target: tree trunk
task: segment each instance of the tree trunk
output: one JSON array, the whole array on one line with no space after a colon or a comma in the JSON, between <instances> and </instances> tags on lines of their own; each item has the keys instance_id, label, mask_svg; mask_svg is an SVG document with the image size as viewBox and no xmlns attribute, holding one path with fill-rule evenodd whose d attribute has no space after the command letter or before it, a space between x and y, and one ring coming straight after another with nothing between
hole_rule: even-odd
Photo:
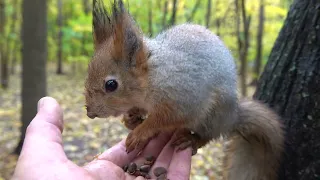
<instances>
[{"instance_id":1,"label":"tree trunk","mask_svg":"<svg viewBox=\"0 0 320 180\"><path fill-rule=\"evenodd\" d=\"M286 128L286 143L284 161L283 161L279 179L288 180L308 180L319 179L320 175L320 78L320 1L316 0L303 1L295 0L289 11L288 15L276 41L264 70L258 83L254 98L262 101L268 104L282 116L284 124Z\"/></svg>"},{"instance_id":2,"label":"tree trunk","mask_svg":"<svg viewBox=\"0 0 320 180\"><path fill-rule=\"evenodd\" d=\"M28 1L23 1L23 11L22 15L23 19L22 28L22 93L22 114L21 118L22 124L21 131L21 135L19 143L15 151L15 153L19 154L21 150L25 136L26 129L30 122L34 117L37 111L37 104L38 100L46 95L46 70L47 48L47 0L30 0Z\"/></svg>"},{"instance_id":3,"label":"tree trunk","mask_svg":"<svg viewBox=\"0 0 320 180\"><path fill-rule=\"evenodd\" d=\"M165 0L163 13L162 22L162 28L163 30L166 29L166 19L168 11L168 0Z\"/></svg>"},{"instance_id":4,"label":"tree trunk","mask_svg":"<svg viewBox=\"0 0 320 180\"><path fill-rule=\"evenodd\" d=\"M236 30L238 51L238 56L240 60L240 62L242 62L241 60L243 45L244 47L243 42L243 40L241 38L240 24L241 22L240 15L239 0L235 0L235 10L236 16L235 14L236 22ZM241 88L245 85L241 84L243 83L242 78L240 82ZM240 76L242 76L241 71L241 67L240 70ZM242 90L241 91L242 93Z\"/></svg>"},{"instance_id":5,"label":"tree trunk","mask_svg":"<svg viewBox=\"0 0 320 180\"><path fill-rule=\"evenodd\" d=\"M17 62L18 45L18 42L16 41L13 47L12 51L13 55L12 53L11 65L10 70L10 74L13 75L15 74L15 69Z\"/></svg>"},{"instance_id":6,"label":"tree trunk","mask_svg":"<svg viewBox=\"0 0 320 180\"><path fill-rule=\"evenodd\" d=\"M4 34L5 20L5 0L0 0L0 26L1 24L0 29L0 37L3 38L4 38ZM0 42L1 43L1 47L0 45L1 49L0 50L2 50L3 44L5 42L1 41ZM0 51L0 53L2 53L2 51ZM3 39L0 39L1 40ZM1 55L3 54L0 54Z\"/></svg>"},{"instance_id":7,"label":"tree trunk","mask_svg":"<svg viewBox=\"0 0 320 180\"><path fill-rule=\"evenodd\" d=\"M212 0L208 0L207 8L206 19L206 27L209 28L210 24L211 12Z\"/></svg>"},{"instance_id":8,"label":"tree trunk","mask_svg":"<svg viewBox=\"0 0 320 180\"><path fill-rule=\"evenodd\" d=\"M216 32L217 36L220 36L220 30L221 22L221 18L217 16L217 14L216 12L216 17L215 22L217 31ZM218 6L218 3L221 2L217 0L216 5L216 11L218 11L219 4Z\"/></svg>"},{"instance_id":9,"label":"tree trunk","mask_svg":"<svg viewBox=\"0 0 320 180\"><path fill-rule=\"evenodd\" d=\"M173 3L172 14L170 22L171 26L175 25L176 19L177 5L177 0L173 0Z\"/></svg>"},{"instance_id":10,"label":"tree trunk","mask_svg":"<svg viewBox=\"0 0 320 180\"><path fill-rule=\"evenodd\" d=\"M226 25L226 20L230 11L231 7L232 9L231 3L230 3L225 10L225 12L223 16L221 17L223 18L219 18L219 26L217 21L216 24L217 22L217 35L222 38L221 29L221 25L222 27L225 23Z\"/></svg>"},{"instance_id":11,"label":"tree trunk","mask_svg":"<svg viewBox=\"0 0 320 180\"><path fill-rule=\"evenodd\" d=\"M88 56L88 53L86 49L85 50L86 41L88 37L88 34L85 32L84 31L82 38L82 53L84 56ZM88 0L82 0L83 9L85 14L88 15L89 15L89 14L91 10L90 1Z\"/></svg>"},{"instance_id":12,"label":"tree trunk","mask_svg":"<svg viewBox=\"0 0 320 180\"><path fill-rule=\"evenodd\" d=\"M83 3L81 4L83 4L84 12L87 16L89 14L91 10L91 6L89 5L91 5L89 0L82 0Z\"/></svg>"},{"instance_id":13,"label":"tree trunk","mask_svg":"<svg viewBox=\"0 0 320 180\"><path fill-rule=\"evenodd\" d=\"M194 16L199 7L201 3L201 0L197 0L192 10L190 15L187 17L186 16L187 22L189 22L193 21Z\"/></svg>"},{"instance_id":14,"label":"tree trunk","mask_svg":"<svg viewBox=\"0 0 320 180\"><path fill-rule=\"evenodd\" d=\"M149 4L148 10L149 8L148 13L148 22L149 34L151 38L153 33L152 22L152 1L148 1L148 6Z\"/></svg>"},{"instance_id":15,"label":"tree trunk","mask_svg":"<svg viewBox=\"0 0 320 180\"><path fill-rule=\"evenodd\" d=\"M0 52L1 74L1 86L3 89L7 89L8 87L8 63L7 50L4 46L8 47L8 44L4 42L5 36L5 27L6 23L5 10L5 5L6 5L4 0L0 0Z\"/></svg>"},{"instance_id":16,"label":"tree trunk","mask_svg":"<svg viewBox=\"0 0 320 180\"><path fill-rule=\"evenodd\" d=\"M57 3L58 15L57 19L58 31L57 47L58 45L57 53L58 61L57 65L57 69L56 73L59 74L63 74L62 55L62 40L63 34L62 30L63 22L63 17L62 12L63 4L62 0L58 0Z\"/></svg>"},{"instance_id":17,"label":"tree trunk","mask_svg":"<svg viewBox=\"0 0 320 180\"><path fill-rule=\"evenodd\" d=\"M257 81L258 76L259 77L261 69L262 57L263 46L262 41L263 37L264 23L264 0L260 0L259 11L259 22L258 26L257 41L257 52L255 60L254 69L254 76L253 80L251 84L254 85L256 85Z\"/></svg>"},{"instance_id":18,"label":"tree trunk","mask_svg":"<svg viewBox=\"0 0 320 180\"><path fill-rule=\"evenodd\" d=\"M240 1L236 0L236 9L237 27L238 45L240 64L240 73L241 93L243 97L247 96L247 82L246 84L247 76L247 57L249 45L249 29L251 21L251 16L247 17L246 14L245 4L245 0L240 0L241 9L240 9L239 8L239 2ZM241 10L241 14L243 22L243 39L241 38L240 25L240 10Z\"/></svg>"},{"instance_id":19,"label":"tree trunk","mask_svg":"<svg viewBox=\"0 0 320 180\"><path fill-rule=\"evenodd\" d=\"M19 41L17 40L13 40L13 46L8 49L8 61L9 59L11 63L10 70L10 74L14 74L14 68L16 61L16 51ZM9 31L9 32L13 32L18 34L17 25L18 27L17 19L18 9L18 0L13 0L14 13L13 11L12 16L12 22L11 27Z\"/></svg>"},{"instance_id":20,"label":"tree trunk","mask_svg":"<svg viewBox=\"0 0 320 180\"><path fill-rule=\"evenodd\" d=\"M8 54L6 50L3 50L1 60L2 60L1 63L1 86L3 89L7 89L9 85L9 79L8 62ZM3 49L5 49L4 47Z\"/></svg>"}]
</instances>

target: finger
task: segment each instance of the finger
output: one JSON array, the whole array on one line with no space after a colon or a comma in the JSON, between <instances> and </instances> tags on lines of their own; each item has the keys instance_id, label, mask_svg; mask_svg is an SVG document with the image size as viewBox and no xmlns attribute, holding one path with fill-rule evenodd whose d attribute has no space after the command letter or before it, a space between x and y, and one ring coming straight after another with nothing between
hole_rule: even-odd
<instances>
[{"instance_id":1,"label":"finger","mask_svg":"<svg viewBox=\"0 0 320 180\"><path fill-rule=\"evenodd\" d=\"M100 155L94 160L83 167L85 169L89 172L97 178L95 179L129 179L127 178L123 178L126 176L122 168L125 164L127 164L132 161L138 152L137 151L133 151L129 153L126 152L125 141L125 139L110 148ZM111 174L109 173L112 172Z\"/></svg>"},{"instance_id":2,"label":"finger","mask_svg":"<svg viewBox=\"0 0 320 180\"><path fill-rule=\"evenodd\" d=\"M128 174L127 172L125 175L125 179L128 180L145 180L147 179L142 176L136 176L138 177Z\"/></svg>"},{"instance_id":3,"label":"finger","mask_svg":"<svg viewBox=\"0 0 320 180\"><path fill-rule=\"evenodd\" d=\"M146 160L144 159L148 156L154 156L154 158L157 158L161 152L162 150L170 139L172 135L172 133L170 132L166 132L160 134L156 137L150 141L141 154L134 159L134 162L139 165L139 164L143 164Z\"/></svg>"},{"instance_id":4,"label":"finger","mask_svg":"<svg viewBox=\"0 0 320 180\"><path fill-rule=\"evenodd\" d=\"M143 165L146 160L147 155L148 156L153 156L155 161L161 152L163 148L170 139L172 133L162 133L150 141L141 154L134 159L133 162L137 164L137 166L139 166ZM129 177L133 178L136 176L130 175L127 172L125 177ZM150 173L149 173L150 175L152 174Z\"/></svg>"},{"instance_id":5,"label":"finger","mask_svg":"<svg viewBox=\"0 0 320 180\"><path fill-rule=\"evenodd\" d=\"M27 128L26 134L23 145L21 153L19 157L19 162L23 162L23 164L17 164L18 168L21 166L21 168L29 166L43 164L43 162L49 162L53 164L55 162L60 161L66 162L67 158L63 150L61 132L62 134L63 125L62 110L56 100L52 98L48 97L43 97L38 103L38 112Z\"/></svg>"},{"instance_id":6,"label":"finger","mask_svg":"<svg viewBox=\"0 0 320 180\"><path fill-rule=\"evenodd\" d=\"M172 141L170 140L165 146L162 150L153 166L152 167L150 171L150 174L152 178L156 178L157 177L153 174L153 170L158 167L162 167L166 169L168 169L169 166L174 152L174 148L171 145Z\"/></svg>"},{"instance_id":7,"label":"finger","mask_svg":"<svg viewBox=\"0 0 320 180\"><path fill-rule=\"evenodd\" d=\"M121 168L125 165L128 164L136 159L137 155L138 152L135 150L129 153L126 152L125 141L127 139L123 139L123 140L97 157L97 159L91 162L84 166L85 169L92 174L94 174L98 177L106 177L104 176L109 174L107 173L112 171L120 177L121 175L119 174L124 174L127 178L125 179L134 179L135 177L126 173L125 174ZM160 151L165 144L169 139L168 135L159 135L159 136L152 140L150 142L146 147L146 151L148 152L152 152L153 154L157 156L158 155L157 151L161 152ZM141 163L142 162L144 153L137 157L139 158ZM162 148L161 146L161 144L163 144ZM112 168L112 170L109 169ZM158 147L160 146L161 148Z\"/></svg>"},{"instance_id":8,"label":"finger","mask_svg":"<svg viewBox=\"0 0 320 180\"><path fill-rule=\"evenodd\" d=\"M175 150L178 148L175 148L171 162L169 167L168 170L167 178L170 179L189 179L190 177L191 162L192 156L192 148L188 148L184 150L180 151Z\"/></svg>"},{"instance_id":9,"label":"finger","mask_svg":"<svg viewBox=\"0 0 320 180\"><path fill-rule=\"evenodd\" d=\"M130 162L135 158L138 152L135 150L129 153L126 152L125 141L125 139L124 139L114 146L110 148L103 153L97 157L97 160L109 161L118 166L121 167Z\"/></svg>"},{"instance_id":10,"label":"finger","mask_svg":"<svg viewBox=\"0 0 320 180\"><path fill-rule=\"evenodd\" d=\"M48 154L54 155L54 158L65 158L65 154L63 150L62 141L62 135L61 135L63 127L63 115L62 110L56 100L50 97L45 97L40 99L38 103L38 112L34 119L31 122L27 128L24 144L22 150L21 155L27 154L29 156L32 154L39 158L49 158L53 156L48 156Z\"/></svg>"}]
</instances>

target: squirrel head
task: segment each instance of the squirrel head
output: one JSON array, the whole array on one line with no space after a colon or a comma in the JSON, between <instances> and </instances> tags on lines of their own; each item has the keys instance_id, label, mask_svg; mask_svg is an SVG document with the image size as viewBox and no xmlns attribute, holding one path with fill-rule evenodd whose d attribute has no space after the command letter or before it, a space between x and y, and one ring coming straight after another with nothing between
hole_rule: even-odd
<instances>
[{"instance_id":1,"label":"squirrel head","mask_svg":"<svg viewBox=\"0 0 320 180\"><path fill-rule=\"evenodd\" d=\"M93 30L94 52L93 56L88 66L88 72L85 84L85 98L88 117L93 118L97 117L104 118L111 116L117 116L125 113L130 109L135 106L143 105L146 97L148 82L148 64L147 66L148 53L143 41L143 36L140 30L124 7L123 2L115 0L112 4L111 9L109 13L101 0L93 0Z\"/></svg>"}]
</instances>

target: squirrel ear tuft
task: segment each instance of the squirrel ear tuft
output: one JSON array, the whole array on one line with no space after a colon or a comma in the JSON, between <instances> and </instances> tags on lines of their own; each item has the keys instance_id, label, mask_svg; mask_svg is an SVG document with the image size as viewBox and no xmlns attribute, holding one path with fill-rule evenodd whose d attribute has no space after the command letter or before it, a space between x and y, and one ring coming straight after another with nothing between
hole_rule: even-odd
<instances>
[{"instance_id":1,"label":"squirrel ear tuft","mask_svg":"<svg viewBox=\"0 0 320 180\"><path fill-rule=\"evenodd\" d=\"M111 18L106 9L102 0L93 0L93 4L92 15L93 19L92 23L93 27L93 38L95 46L96 46L103 43L104 41L112 35L112 27Z\"/></svg>"},{"instance_id":2,"label":"squirrel ear tuft","mask_svg":"<svg viewBox=\"0 0 320 180\"><path fill-rule=\"evenodd\" d=\"M112 52L112 56L117 60L125 60L130 67L135 67L140 65L138 64L144 64L146 59L147 59L143 42L143 36L139 28L135 23L133 19L126 10L122 1L123 0L114 0L114 1L111 7L111 13L108 13L102 1L103 0L93 0L93 24L94 40L95 46L97 46L104 43L107 39L112 38L112 47L110 47L110 51Z\"/></svg>"}]
</instances>

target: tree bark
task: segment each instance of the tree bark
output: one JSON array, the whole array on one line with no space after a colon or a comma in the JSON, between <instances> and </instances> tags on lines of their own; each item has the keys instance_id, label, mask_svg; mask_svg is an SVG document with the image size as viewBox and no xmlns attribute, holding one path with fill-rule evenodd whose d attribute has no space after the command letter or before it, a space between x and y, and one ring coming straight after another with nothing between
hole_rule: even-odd
<instances>
[{"instance_id":1,"label":"tree bark","mask_svg":"<svg viewBox=\"0 0 320 180\"><path fill-rule=\"evenodd\" d=\"M288 15L281 30L272 50L267 63L258 83L254 98L262 101L266 103L281 115L286 129L286 147L279 179L288 180L308 180L319 179L320 175L320 78L320 1L316 0L303 1L295 0L289 11Z\"/></svg>"},{"instance_id":2,"label":"tree bark","mask_svg":"<svg viewBox=\"0 0 320 180\"><path fill-rule=\"evenodd\" d=\"M62 55L62 42L63 34L62 30L63 22L63 14L62 7L63 9L63 4L62 0L58 0L57 2L58 16L57 18L58 32L57 47L58 45L57 54L58 60L57 65L57 69L56 73L59 74L63 74Z\"/></svg>"},{"instance_id":3,"label":"tree bark","mask_svg":"<svg viewBox=\"0 0 320 180\"><path fill-rule=\"evenodd\" d=\"M206 27L208 28L210 25L211 11L212 4L211 6L212 2L212 0L208 0L207 8L206 17Z\"/></svg>"},{"instance_id":4,"label":"tree bark","mask_svg":"<svg viewBox=\"0 0 320 180\"><path fill-rule=\"evenodd\" d=\"M170 22L171 26L175 25L176 19L177 5L177 0L173 0L173 3L172 14Z\"/></svg>"},{"instance_id":5,"label":"tree bark","mask_svg":"<svg viewBox=\"0 0 320 180\"><path fill-rule=\"evenodd\" d=\"M21 119L22 123L20 140L18 145L16 149L15 148L15 153L20 154L23 143L25 136L26 129L30 122L34 117L37 111L37 103L41 97L46 96L47 87L46 82L46 70L47 48L47 0L30 0L28 1L23 1L23 11L22 15L23 19L22 28L22 93L22 114Z\"/></svg>"},{"instance_id":6,"label":"tree bark","mask_svg":"<svg viewBox=\"0 0 320 180\"><path fill-rule=\"evenodd\" d=\"M261 69L262 58L263 48L262 39L263 39L264 21L264 0L260 0L259 11L259 20L257 36L257 52L255 60L254 69L254 76L253 80L251 84L254 85L256 85L258 77L259 77Z\"/></svg>"}]
</instances>

